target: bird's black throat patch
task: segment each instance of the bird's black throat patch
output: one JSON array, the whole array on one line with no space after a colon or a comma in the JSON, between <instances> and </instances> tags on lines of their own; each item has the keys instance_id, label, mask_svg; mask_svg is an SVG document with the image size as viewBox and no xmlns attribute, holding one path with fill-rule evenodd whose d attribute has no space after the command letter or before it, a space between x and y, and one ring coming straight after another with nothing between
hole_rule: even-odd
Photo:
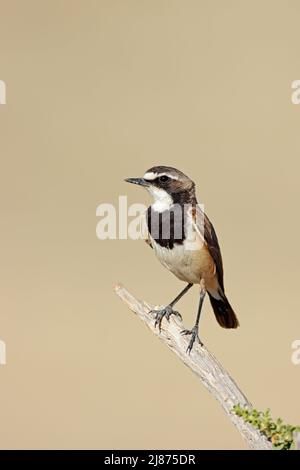
<instances>
[{"instance_id":1,"label":"bird's black throat patch","mask_svg":"<svg viewBox=\"0 0 300 470\"><path fill-rule=\"evenodd\" d=\"M172 209L161 212L154 211L150 205L147 211L147 222L148 230L154 240L162 247L172 249L176 243L177 244L182 245L186 237L185 236L185 218L186 216L182 206L177 205Z\"/></svg>"}]
</instances>

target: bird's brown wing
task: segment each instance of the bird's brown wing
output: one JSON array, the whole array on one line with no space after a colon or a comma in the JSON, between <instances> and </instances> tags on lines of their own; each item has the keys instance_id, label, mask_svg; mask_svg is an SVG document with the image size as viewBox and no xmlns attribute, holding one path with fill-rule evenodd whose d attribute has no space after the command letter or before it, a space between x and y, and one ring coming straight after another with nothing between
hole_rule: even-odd
<instances>
[{"instance_id":1,"label":"bird's brown wing","mask_svg":"<svg viewBox=\"0 0 300 470\"><path fill-rule=\"evenodd\" d=\"M219 284L225 294L224 287L224 278L223 265L220 247L216 233L212 224L206 214L202 211L201 207L197 205L194 213L196 220L196 225L198 230L202 235L202 236L210 254L215 264ZM204 231L204 238L203 236Z\"/></svg>"}]
</instances>

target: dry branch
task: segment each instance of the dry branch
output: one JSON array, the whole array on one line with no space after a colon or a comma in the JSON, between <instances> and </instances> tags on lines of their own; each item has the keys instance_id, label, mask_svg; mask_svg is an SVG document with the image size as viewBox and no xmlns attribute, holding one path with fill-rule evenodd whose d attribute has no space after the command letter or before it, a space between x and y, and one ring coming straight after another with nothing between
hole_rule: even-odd
<instances>
[{"instance_id":1,"label":"dry branch","mask_svg":"<svg viewBox=\"0 0 300 470\"><path fill-rule=\"evenodd\" d=\"M271 450L272 446L265 436L256 429L235 414L232 410L234 405L239 404L252 410L251 404L228 373L211 353L205 347L195 343L192 351L189 356L186 352L188 339L180 334L183 328L182 322L176 317L172 316L169 323L165 320L163 320L161 334L154 326L153 315L149 313L154 307L143 301L138 300L121 285L117 285L114 290L117 294L127 305L149 328L162 341L198 376L204 385L213 396L221 405L229 419L236 427L246 442L249 448L259 450Z\"/></svg>"}]
</instances>

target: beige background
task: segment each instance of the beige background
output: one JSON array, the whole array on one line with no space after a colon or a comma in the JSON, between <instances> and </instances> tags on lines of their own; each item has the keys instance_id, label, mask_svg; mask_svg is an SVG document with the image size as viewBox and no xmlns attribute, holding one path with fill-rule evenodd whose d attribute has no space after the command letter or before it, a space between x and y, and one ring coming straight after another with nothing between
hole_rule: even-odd
<instances>
[{"instance_id":1,"label":"beige background","mask_svg":"<svg viewBox=\"0 0 300 470\"><path fill-rule=\"evenodd\" d=\"M219 329L207 301L201 326L203 339L229 370L253 403L260 409L271 408L273 414L293 423L300 423L299 394L300 367L291 363L291 342L300 337L299 318L300 305L299 200L300 106L291 104L291 82L300 78L300 1L122 0L74 1L0 0L0 78L7 83L7 104L0 107L1 196L0 337L7 344L7 365L0 367L0 448L245 448L238 434L197 379L138 322L112 293L113 283L120 280L138 296L159 304L169 302L184 285L162 268L143 241L99 241L96 237L96 206L103 201L117 203L119 194L128 194L130 202L150 202L147 193L123 183L123 177L140 176L151 165L164 164L178 167L196 180L199 195L218 233L224 258L226 291L240 318L241 328L235 332ZM179 305L187 326L193 324L197 302L196 287Z\"/></svg>"}]
</instances>

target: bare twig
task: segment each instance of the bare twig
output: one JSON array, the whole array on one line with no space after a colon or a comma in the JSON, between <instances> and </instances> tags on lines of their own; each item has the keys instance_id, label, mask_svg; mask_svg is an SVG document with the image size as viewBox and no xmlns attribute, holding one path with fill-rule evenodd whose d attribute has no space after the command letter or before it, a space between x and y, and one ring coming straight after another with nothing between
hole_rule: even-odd
<instances>
[{"instance_id":1,"label":"bare twig","mask_svg":"<svg viewBox=\"0 0 300 470\"><path fill-rule=\"evenodd\" d=\"M182 322L176 317L172 316L169 323L165 320L162 324L161 334L154 326L153 315L149 313L153 307L143 301L138 300L121 285L117 285L114 290L117 294L127 305L149 328L158 337L197 375L208 390L219 402L230 420L236 427L250 448L258 450L271 450L272 446L265 436L256 429L235 414L232 410L234 405L239 404L252 410L251 404L228 373L211 353L205 347L195 343L192 351L190 355L186 353L188 339L180 334L183 328Z\"/></svg>"}]
</instances>

